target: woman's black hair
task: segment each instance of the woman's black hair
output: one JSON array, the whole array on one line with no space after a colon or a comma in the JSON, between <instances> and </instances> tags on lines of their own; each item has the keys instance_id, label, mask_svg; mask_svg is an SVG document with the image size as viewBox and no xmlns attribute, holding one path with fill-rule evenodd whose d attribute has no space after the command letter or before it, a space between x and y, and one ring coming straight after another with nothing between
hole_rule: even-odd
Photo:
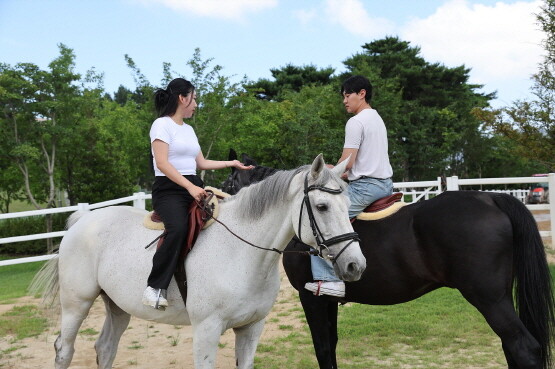
<instances>
[{"instance_id":1,"label":"woman's black hair","mask_svg":"<svg viewBox=\"0 0 555 369\"><path fill-rule=\"evenodd\" d=\"M360 75L356 75L351 77L344 81L341 87L341 94L359 93L363 88L366 92L365 99L368 104L371 100L372 94L372 86L370 82L366 77Z\"/></svg>"},{"instance_id":2,"label":"woman's black hair","mask_svg":"<svg viewBox=\"0 0 555 369\"><path fill-rule=\"evenodd\" d=\"M155 107L158 114L158 117L169 116L173 115L176 111L178 106L178 99L180 95L185 96L185 97L194 92L194 86L188 80L181 78L176 78L171 81L166 89L158 89L155 93L154 97Z\"/></svg>"}]
</instances>

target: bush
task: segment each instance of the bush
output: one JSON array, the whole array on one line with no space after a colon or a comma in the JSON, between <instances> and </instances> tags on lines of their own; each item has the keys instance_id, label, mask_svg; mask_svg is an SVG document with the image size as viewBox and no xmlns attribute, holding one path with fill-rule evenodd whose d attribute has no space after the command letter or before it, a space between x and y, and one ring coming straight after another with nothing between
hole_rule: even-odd
<instances>
[{"instance_id":1,"label":"bush","mask_svg":"<svg viewBox=\"0 0 555 369\"><path fill-rule=\"evenodd\" d=\"M0 238L28 235L42 233L46 232L46 216L33 216L29 217L19 218L0 220ZM47 253L47 239L37 240L20 242L4 244L0 244L0 254L25 255L41 255ZM52 214L52 232L65 230L65 223L70 213L59 213L57 214ZM60 242L60 237L53 240L56 244Z\"/></svg>"}]
</instances>

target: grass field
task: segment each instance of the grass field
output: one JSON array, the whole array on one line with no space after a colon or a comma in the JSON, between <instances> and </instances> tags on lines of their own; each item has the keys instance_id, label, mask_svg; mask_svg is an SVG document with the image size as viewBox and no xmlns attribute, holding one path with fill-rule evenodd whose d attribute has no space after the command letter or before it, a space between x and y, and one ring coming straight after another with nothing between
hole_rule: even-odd
<instances>
[{"instance_id":1,"label":"grass field","mask_svg":"<svg viewBox=\"0 0 555 369\"><path fill-rule=\"evenodd\" d=\"M426 295L412 302L391 306L372 306L356 304L349 304L339 308L339 340L337 352L338 366L343 369L428 368L503 368L504 362L500 341L487 325L481 315L456 291L444 288ZM301 331L291 332L288 336L259 346L256 362L258 368L276 369L285 367L301 369L318 368L308 328L306 327ZM301 309L298 315L305 316Z\"/></svg>"},{"instance_id":2,"label":"grass field","mask_svg":"<svg viewBox=\"0 0 555 369\"><path fill-rule=\"evenodd\" d=\"M30 205L27 201L23 201L17 200L10 203L9 210L10 213L19 212L23 211L36 210L36 209L31 203Z\"/></svg>"},{"instance_id":3,"label":"grass field","mask_svg":"<svg viewBox=\"0 0 555 369\"><path fill-rule=\"evenodd\" d=\"M500 339L494 334L480 313L462 297L457 290L443 288L408 303L390 306L373 306L357 304L349 304L339 308L339 341L337 350L338 366L343 369L452 368L450 369L506 368L506 362L502 351ZM256 368L275 369L284 367L301 369L318 368L308 327L306 325L301 331L290 331L289 336L259 345L256 361ZM552 279L555 279L555 266L551 266ZM301 310L293 312L304 318L304 314Z\"/></svg>"},{"instance_id":4,"label":"grass field","mask_svg":"<svg viewBox=\"0 0 555 369\"><path fill-rule=\"evenodd\" d=\"M443 288L408 303L391 306L375 306L348 304L339 308L339 341L337 353L339 367L343 369L428 368L448 368L452 369L469 368L506 368L499 339L486 324L482 316L455 290ZM295 331L292 326L284 325L279 328L289 332L284 337L274 339L259 345L256 357L256 368L272 369L283 368L311 369L317 367L309 331L306 325L301 329ZM0 337L17 332L19 338L40 334L46 327L46 322L34 305L25 305L14 309L0 316ZM16 298L27 295L26 289L33 276L44 262L0 267L0 304L13 302ZM288 313L304 321L304 315L297 297L293 297L296 305ZM550 270L555 276L555 266Z\"/></svg>"},{"instance_id":5,"label":"grass field","mask_svg":"<svg viewBox=\"0 0 555 369\"><path fill-rule=\"evenodd\" d=\"M33 263L29 263L5 266L0 267L0 304L12 303L17 298L28 295L26 290L35 273L40 269L44 262L35 262ZM4 256L0 256L0 260L12 259L12 257Z\"/></svg>"}]
</instances>

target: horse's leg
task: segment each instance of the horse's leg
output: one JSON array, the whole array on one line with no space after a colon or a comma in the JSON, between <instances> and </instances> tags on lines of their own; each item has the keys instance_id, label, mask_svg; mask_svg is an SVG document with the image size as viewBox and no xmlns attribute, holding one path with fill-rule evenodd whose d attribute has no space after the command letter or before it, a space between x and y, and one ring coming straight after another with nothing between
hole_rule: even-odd
<instances>
[{"instance_id":1,"label":"horse's leg","mask_svg":"<svg viewBox=\"0 0 555 369\"><path fill-rule=\"evenodd\" d=\"M489 298L478 299L476 295L468 295L463 293L463 296L477 308L483 315L490 326L500 338L502 342L502 346L505 354L509 369L543 369L539 344L529 332L519 318L514 308L511 295L506 295L501 301L484 303L484 301L489 301Z\"/></svg>"},{"instance_id":2,"label":"horse's leg","mask_svg":"<svg viewBox=\"0 0 555 369\"><path fill-rule=\"evenodd\" d=\"M223 323L218 319L207 318L202 321L197 323L193 323L193 352L195 369L213 369L215 366L216 356L219 342L222 331Z\"/></svg>"},{"instance_id":3,"label":"horse's leg","mask_svg":"<svg viewBox=\"0 0 555 369\"><path fill-rule=\"evenodd\" d=\"M73 357L75 340L79 329L83 321L86 317L95 299L86 299L70 298L66 297L62 294L60 297L61 303L61 325L60 334L56 340L54 345L56 353L55 364L55 369L67 369L69 366Z\"/></svg>"},{"instance_id":4,"label":"horse's leg","mask_svg":"<svg viewBox=\"0 0 555 369\"><path fill-rule=\"evenodd\" d=\"M336 354L336 349L338 341L337 325L338 313L338 303L333 301L328 301L328 325L330 337L330 344L332 367L336 369L338 368Z\"/></svg>"},{"instance_id":5,"label":"horse's leg","mask_svg":"<svg viewBox=\"0 0 555 369\"><path fill-rule=\"evenodd\" d=\"M97 363L99 369L111 369L114 361L121 336L129 324L130 319L130 315L117 306L108 296L103 293L101 295L104 301L106 312L106 318L100 335L95 344L95 348L97 355Z\"/></svg>"},{"instance_id":6,"label":"horse's leg","mask_svg":"<svg viewBox=\"0 0 555 369\"><path fill-rule=\"evenodd\" d=\"M254 359L257 346L265 323L265 319L261 320L243 327L234 328L235 336L236 334L235 346L237 365L237 369L250 369L254 368Z\"/></svg>"},{"instance_id":7,"label":"horse's leg","mask_svg":"<svg viewBox=\"0 0 555 369\"><path fill-rule=\"evenodd\" d=\"M303 289L298 292L311 333L314 347L320 369L336 369L337 365L334 358L335 354L335 345L333 341L337 342L337 333L334 338L330 333L334 331L330 325L329 316L329 309L335 305L335 312L337 312L337 303L329 301L326 297L319 296L315 296L309 291ZM335 324L338 321L336 317Z\"/></svg>"}]
</instances>

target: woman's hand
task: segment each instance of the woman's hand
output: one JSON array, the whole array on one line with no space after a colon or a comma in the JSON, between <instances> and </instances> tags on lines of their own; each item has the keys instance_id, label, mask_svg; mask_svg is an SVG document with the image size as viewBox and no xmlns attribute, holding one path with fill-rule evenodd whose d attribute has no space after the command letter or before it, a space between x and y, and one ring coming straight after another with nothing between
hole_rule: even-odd
<instances>
[{"instance_id":1,"label":"woman's hand","mask_svg":"<svg viewBox=\"0 0 555 369\"><path fill-rule=\"evenodd\" d=\"M189 193L196 201L200 201L206 197L207 195L206 191L203 188L193 185L188 188L187 189L187 190Z\"/></svg>"},{"instance_id":2,"label":"woman's hand","mask_svg":"<svg viewBox=\"0 0 555 369\"><path fill-rule=\"evenodd\" d=\"M238 160L233 160L229 166L237 169L246 170L250 170L254 168L254 166L252 165L246 166Z\"/></svg>"}]
</instances>

